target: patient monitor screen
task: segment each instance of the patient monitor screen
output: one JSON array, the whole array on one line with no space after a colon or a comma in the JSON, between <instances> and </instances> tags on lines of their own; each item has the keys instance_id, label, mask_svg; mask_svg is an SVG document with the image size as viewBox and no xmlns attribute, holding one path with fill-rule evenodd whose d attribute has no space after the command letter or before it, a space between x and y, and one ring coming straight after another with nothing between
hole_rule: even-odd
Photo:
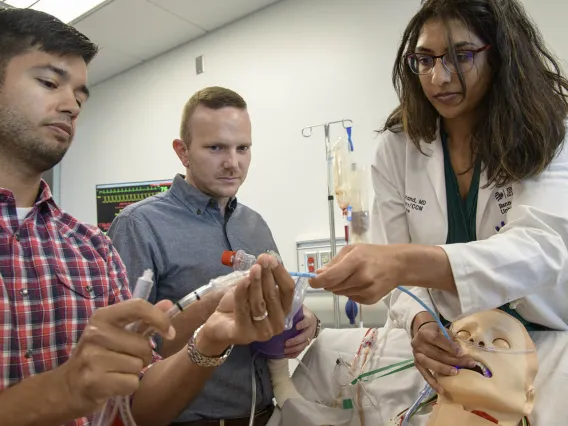
<instances>
[{"instance_id":1,"label":"patient monitor screen","mask_svg":"<svg viewBox=\"0 0 568 426\"><path fill-rule=\"evenodd\" d=\"M171 186L173 180L164 180L160 181L150 181L126 183L96 185L97 211L97 222L98 226L103 232L107 232L114 218L127 206L142 200L148 197L167 191Z\"/></svg>"}]
</instances>

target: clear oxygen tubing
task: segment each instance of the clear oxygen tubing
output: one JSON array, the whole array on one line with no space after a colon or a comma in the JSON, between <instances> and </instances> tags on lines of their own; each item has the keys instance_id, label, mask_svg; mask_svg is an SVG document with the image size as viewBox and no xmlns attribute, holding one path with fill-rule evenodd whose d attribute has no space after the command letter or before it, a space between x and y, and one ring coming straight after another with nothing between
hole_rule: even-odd
<instances>
[{"instance_id":1,"label":"clear oxygen tubing","mask_svg":"<svg viewBox=\"0 0 568 426\"><path fill-rule=\"evenodd\" d=\"M414 413L418 408L424 399L425 399L434 391L429 384L427 384L420 393L416 401L412 405L407 412L402 422L401 426L408 426L410 419ZM435 320L444 336L450 340L451 338L443 325L440 320L437 314L420 299L407 289L399 285L398 289L403 292L407 294L420 304Z\"/></svg>"},{"instance_id":2,"label":"clear oxygen tubing","mask_svg":"<svg viewBox=\"0 0 568 426\"><path fill-rule=\"evenodd\" d=\"M257 351L253 356L251 364L251 371L252 391L252 395L251 408L249 422L249 426L253 426L254 422L256 407L256 396L257 392L256 385L255 359L259 353Z\"/></svg>"},{"instance_id":3,"label":"clear oxygen tubing","mask_svg":"<svg viewBox=\"0 0 568 426\"><path fill-rule=\"evenodd\" d=\"M515 354L523 354L532 353L536 352L536 347L529 348L525 349L521 349L501 348L486 346L481 346L463 338L459 336L459 332L454 329L453 323L450 327L450 333L453 337L456 340L465 346L474 348L481 351L514 355Z\"/></svg>"}]
</instances>

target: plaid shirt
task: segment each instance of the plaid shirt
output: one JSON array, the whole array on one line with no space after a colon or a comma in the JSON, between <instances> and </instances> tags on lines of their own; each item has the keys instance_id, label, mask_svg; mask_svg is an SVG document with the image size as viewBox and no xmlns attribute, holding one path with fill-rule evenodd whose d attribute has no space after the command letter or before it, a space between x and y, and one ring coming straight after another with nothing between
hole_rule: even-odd
<instances>
[{"instance_id":1,"label":"plaid shirt","mask_svg":"<svg viewBox=\"0 0 568 426\"><path fill-rule=\"evenodd\" d=\"M95 309L113 304L131 298L125 268L109 239L96 228L83 224L59 209L53 200L48 185L42 181L38 198L26 219L19 223L14 197L10 190L0 189L0 391L26 378L55 368L68 360L79 338ZM88 420L83 417L70 424L77 426L88 424Z\"/></svg>"}]
</instances>

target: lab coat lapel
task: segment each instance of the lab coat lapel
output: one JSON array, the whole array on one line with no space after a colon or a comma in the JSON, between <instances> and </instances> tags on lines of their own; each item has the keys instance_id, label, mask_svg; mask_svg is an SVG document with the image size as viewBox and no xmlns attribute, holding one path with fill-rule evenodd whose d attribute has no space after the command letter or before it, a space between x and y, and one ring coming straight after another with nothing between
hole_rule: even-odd
<instances>
[{"instance_id":1,"label":"lab coat lapel","mask_svg":"<svg viewBox=\"0 0 568 426\"><path fill-rule=\"evenodd\" d=\"M444 160L443 149L439 132L438 131L436 139L430 144L422 143L423 150L427 155L422 157L427 161L426 168L428 177L435 192L440 209L444 216L444 222L447 223L447 212L446 189L444 167Z\"/></svg>"},{"instance_id":2,"label":"lab coat lapel","mask_svg":"<svg viewBox=\"0 0 568 426\"><path fill-rule=\"evenodd\" d=\"M485 212L489 203L490 198L494 192L494 187L492 185L486 188L484 188L487 184L487 178L486 169L481 172L480 178L478 194L477 206L476 217L476 226L478 239L483 229L482 226L482 221L483 221Z\"/></svg>"}]
</instances>

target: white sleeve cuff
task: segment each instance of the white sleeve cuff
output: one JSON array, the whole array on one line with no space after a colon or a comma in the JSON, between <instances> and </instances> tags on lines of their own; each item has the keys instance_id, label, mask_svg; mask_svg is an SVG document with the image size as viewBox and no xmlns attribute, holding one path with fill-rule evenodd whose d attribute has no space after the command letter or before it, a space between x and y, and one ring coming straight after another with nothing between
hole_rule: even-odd
<instances>
[{"instance_id":1,"label":"white sleeve cuff","mask_svg":"<svg viewBox=\"0 0 568 426\"><path fill-rule=\"evenodd\" d=\"M459 252L461 244L440 245L440 247L445 251L449 261L455 284L457 291L457 295L445 291L434 289L430 291L431 298L441 315L446 319L450 321L454 321L462 317L473 313L474 309L474 304L469 283L467 279L468 273L466 264L462 260L462 258Z\"/></svg>"},{"instance_id":2,"label":"white sleeve cuff","mask_svg":"<svg viewBox=\"0 0 568 426\"><path fill-rule=\"evenodd\" d=\"M412 335L412 323L416 315L426 310L420 304L408 295L395 288L391 296L391 301L389 309L389 317L392 318L393 325L396 327L405 329L410 338ZM427 289L417 287L413 287L408 289L430 308L435 312L435 309Z\"/></svg>"}]
</instances>

